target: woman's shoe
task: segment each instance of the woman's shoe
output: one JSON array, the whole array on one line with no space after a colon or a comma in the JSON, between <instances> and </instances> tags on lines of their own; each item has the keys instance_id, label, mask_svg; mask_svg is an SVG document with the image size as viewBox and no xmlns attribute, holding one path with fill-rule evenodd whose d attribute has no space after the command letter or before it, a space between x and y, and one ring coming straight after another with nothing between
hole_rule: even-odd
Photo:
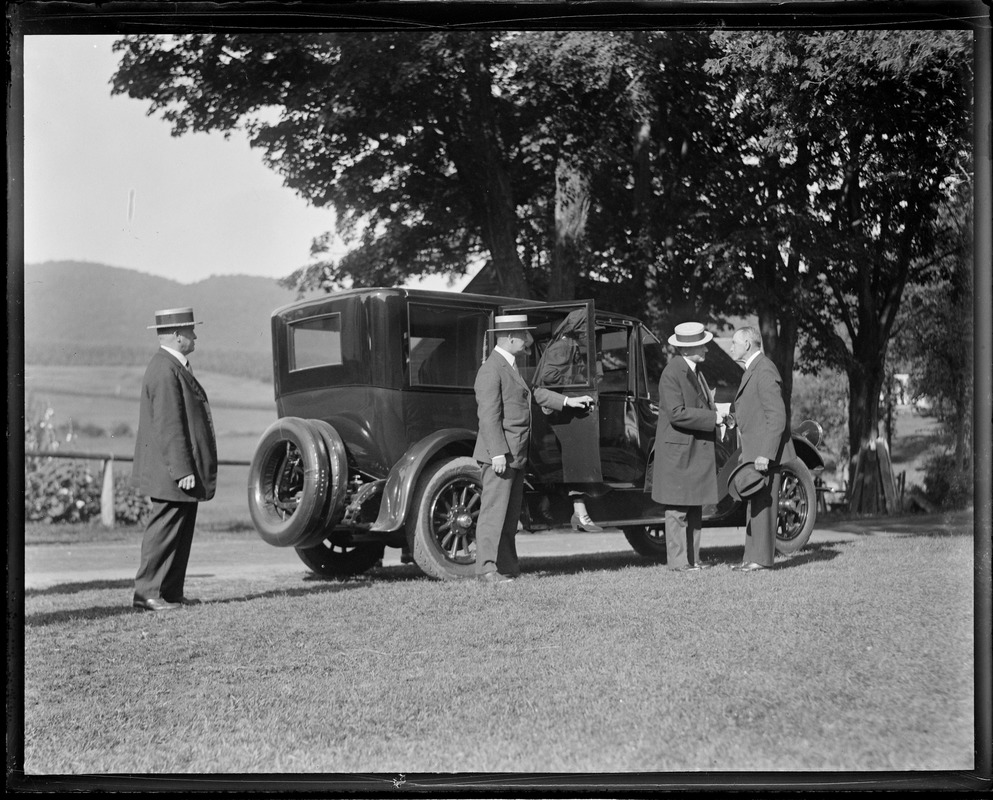
<instances>
[{"instance_id":1,"label":"woman's shoe","mask_svg":"<svg viewBox=\"0 0 993 800\"><path fill-rule=\"evenodd\" d=\"M588 514L581 515L573 514L571 518L571 524L572 530L576 531L581 530L585 532L602 532L603 528L598 525L592 520Z\"/></svg>"}]
</instances>

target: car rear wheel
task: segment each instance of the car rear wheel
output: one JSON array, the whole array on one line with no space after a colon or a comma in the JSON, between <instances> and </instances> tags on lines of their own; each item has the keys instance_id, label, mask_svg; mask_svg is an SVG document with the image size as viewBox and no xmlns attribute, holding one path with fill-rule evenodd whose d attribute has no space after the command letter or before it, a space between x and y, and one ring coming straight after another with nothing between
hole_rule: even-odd
<instances>
[{"instance_id":1,"label":"car rear wheel","mask_svg":"<svg viewBox=\"0 0 993 800\"><path fill-rule=\"evenodd\" d=\"M284 547L300 545L322 525L327 498L329 480L325 446L320 435L306 420L295 417L285 417L274 422L263 434L256 448L249 471L248 498L250 516L260 537L270 545Z\"/></svg>"},{"instance_id":2,"label":"car rear wheel","mask_svg":"<svg viewBox=\"0 0 993 800\"><path fill-rule=\"evenodd\" d=\"M342 579L360 574L377 565L384 555L385 545L377 544L362 544L347 546L334 545L330 540L326 539L315 546L296 548L298 555L305 565L318 574L324 577Z\"/></svg>"},{"instance_id":3,"label":"car rear wheel","mask_svg":"<svg viewBox=\"0 0 993 800\"><path fill-rule=\"evenodd\" d=\"M782 465L782 481L779 494L778 521L776 536L776 551L782 554L790 554L798 551L808 542L814 527L816 516L816 492L813 477L806 465L799 458Z\"/></svg>"},{"instance_id":4,"label":"car rear wheel","mask_svg":"<svg viewBox=\"0 0 993 800\"><path fill-rule=\"evenodd\" d=\"M667 563L667 553L664 528L652 526L631 526L622 529L626 539L632 547L639 555L660 563Z\"/></svg>"},{"instance_id":5,"label":"car rear wheel","mask_svg":"<svg viewBox=\"0 0 993 800\"><path fill-rule=\"evenodd\" d=\"M458 457L429 466L420 478L407 525L407 537L414 561L421 570L431 577L444 580L472 577L475 573L476 549L476 524L480 508L482 486L480 469L475 461L468 457Z\"/></svg>"}]
</instances>

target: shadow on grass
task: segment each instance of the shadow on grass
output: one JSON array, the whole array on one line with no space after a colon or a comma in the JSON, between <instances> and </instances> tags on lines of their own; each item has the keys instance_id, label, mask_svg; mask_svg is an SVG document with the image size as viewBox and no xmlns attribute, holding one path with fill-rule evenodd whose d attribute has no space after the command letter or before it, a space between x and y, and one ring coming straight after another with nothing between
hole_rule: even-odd
<instances>
[{"instance_id":1,"label":"shadow on grass","mask_svg":"<svg viewBox=\"0 0 993 800\"><path fill-rule=\"evenodd\" d=\"M361 582L325 582L307 587L285 589L281 588L203 601L196 606L166 613L147 612L136 609L128 605L102 606L80 609L67 609L25 615L24 628L45 626L76 620L90 621L132 615L164 616L170 618L209 609L214 606L222 606L261 599L325 595L362 587ZM115 581L95 581L87 583L65 584L27 592L26 596L74 594L83 591L115 589L130 589L134 586L131 580Z\"/></svg>"},{"instance_id":2,"label":"shadow on grass","mask_svg":"<svg viewBox=\"0 0 993 800\"><path fill-rule=\"evenodd\" d=\"M615 572L628 569L648 569L657 570L678 580L683 578L683 573L670 573L663 562L654 561L632 552L612 552L551 556L524 556L521 561L522 575L540 577L564 576L590 572ZM341 584L357 586L374 582L397 583L432 580L413 565L378 567L344 581L311 573L305 577L305 581L332 585ZM789 557L780 557L774 569L790 569L817 562L831 561L840 555L845 543L819 543L809 545L799 553ZM701 559L716 569L732 567L742 561L743 546L701 547ZM462 580L466 582L475 580L471 577Z\"/></svg>"},{"instance_id":3,"label":"shadow on grass","mask_svg":"<svg viewBox=\"0 0 993 800\"><path fill-rule=\"evenodd\" d=\"M39 589L26 589L25 598L76 594L81 592L117 589L132 589L135 582L131 579L119 579L117 580L100 580L85 582L63 583Z\"/></svg>"}]
</instances>

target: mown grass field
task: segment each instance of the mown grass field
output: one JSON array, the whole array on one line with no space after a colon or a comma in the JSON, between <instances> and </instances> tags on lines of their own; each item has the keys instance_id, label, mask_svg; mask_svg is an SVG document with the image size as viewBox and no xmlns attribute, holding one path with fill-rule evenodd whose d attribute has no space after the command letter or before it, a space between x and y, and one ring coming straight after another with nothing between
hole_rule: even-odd
<instances>
[{"instance_id":1,"label":"mown grass field","mask_svg":"<svg viewBox=\"0 0 993 800\"><path fill-rule=\"evenodd\" d=\"M381 568L344 584L313 579L291 587L262 579L211 581L202 605L159 617L120 607L120 587L84 583L27 592L25 635L25 769L28 775L133 773L644 773L753 772L973 770L973 542L971 525L957 525L910 535L874 533L852 541L814 544L770 572L743 576L723 564L701 573L673 575L630 554L528 559L521 580L504 586L432 582L412 567Z\"/></svg>"}]
</instances>

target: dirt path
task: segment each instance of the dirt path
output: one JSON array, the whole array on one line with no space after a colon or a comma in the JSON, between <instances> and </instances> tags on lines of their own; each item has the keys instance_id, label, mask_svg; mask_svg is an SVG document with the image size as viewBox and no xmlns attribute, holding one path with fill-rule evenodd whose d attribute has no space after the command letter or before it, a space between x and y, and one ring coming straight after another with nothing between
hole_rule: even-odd
<instances>
[{"instance_id":1,"label":"dirt path","mask_svg":"<svg viewBox=\"0 0 993 800\"><path fill-rule=\"evenodd\" d=\"M41 589L60 584L132 580L138 567L140 538L136 533L133 541L63 545L33 545L25 548L25 590ZM227 534L205 533L194 540L188 574L189 578L239 578L284 576L288 584L302 580L309 572L292 548L273 548L251 533ZM618 530L596 534L556 531L531 534L522 533L518 537L518 551L523 559L545 556L567 556L588 553L631 552L630 544ZM744 530L737 528L709 528L704 530L702 545L704 558L708 548L743 547ZM815 530L810 542L840 541L855 538L859 533L852 531ZM400 550L387 547L383 562L386 567L400 565Z\"/></svg>"}]
</instances>

